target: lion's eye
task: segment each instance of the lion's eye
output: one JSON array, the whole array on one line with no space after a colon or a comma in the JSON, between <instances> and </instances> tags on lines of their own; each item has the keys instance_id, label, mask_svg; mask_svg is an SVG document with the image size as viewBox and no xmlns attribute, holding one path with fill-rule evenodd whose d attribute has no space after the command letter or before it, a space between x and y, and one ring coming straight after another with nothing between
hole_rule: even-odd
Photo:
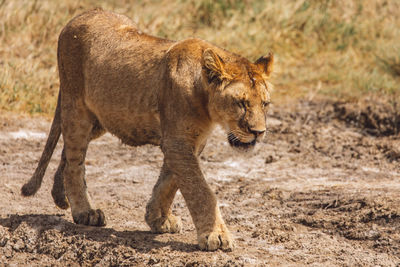
<instances>
[{"instance_id":1,"label":"lion's eye","mask_svg":"<svg viewBox=\"0 0 400 267\"><path fill-rule=\"evenodd\" d=\"M263 109L264 108L265 108L269 106L270 102L267 102L266 101L262 102Z\"/></svg>"}]
</instances>

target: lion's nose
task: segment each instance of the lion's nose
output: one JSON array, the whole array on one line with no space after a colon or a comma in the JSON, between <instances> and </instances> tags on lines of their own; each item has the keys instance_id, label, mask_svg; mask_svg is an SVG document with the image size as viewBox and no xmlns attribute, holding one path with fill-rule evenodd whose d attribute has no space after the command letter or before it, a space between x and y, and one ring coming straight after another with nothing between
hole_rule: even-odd
<instances>
[{"instance_id":1,"label":"lion's nose","mask_svg":"<svg viewBox=\"0 0 400 267\"><path fill-rule=\"evenodd\" d=\"M253 134L257 137L263 134L264 132L265 134L266 129L254 129L248 128L249 132Z\"/></svg>"}]
</instances>

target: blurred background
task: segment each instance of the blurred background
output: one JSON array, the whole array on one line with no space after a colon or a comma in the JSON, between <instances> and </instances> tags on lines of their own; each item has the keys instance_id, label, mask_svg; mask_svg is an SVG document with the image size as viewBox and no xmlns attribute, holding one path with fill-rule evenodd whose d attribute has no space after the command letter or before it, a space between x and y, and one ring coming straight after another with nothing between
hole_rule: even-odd
<instances>
[{"instance_id":1,"label":"blurred background","mask_svg":"<svg viewBox=\"0 0 400 267\"><path fill-rule=\"evenodd\" d=\"M137 23L142 30L150 34L176 40L180 40L190 37L198 37L254 60L270 51L274 52L276 56L275 73L271 80L275 87L272 100L276 103L300 99L333 99L337 101L357 102L368 97L369 101L384 101L395 109L399 110L400 85L400 1L372 0L285 0L255 1L221 0L214 1L204 0L178 0L174 1L158 0L129 1L125 0L84 1L74 0L65 1L49 0L0 0L0 110L51 116L55 108L59 85L56 60L57 38L64 25L76 15L91 8L98 7L124 14Z\"/></svg>"}]
</instances>

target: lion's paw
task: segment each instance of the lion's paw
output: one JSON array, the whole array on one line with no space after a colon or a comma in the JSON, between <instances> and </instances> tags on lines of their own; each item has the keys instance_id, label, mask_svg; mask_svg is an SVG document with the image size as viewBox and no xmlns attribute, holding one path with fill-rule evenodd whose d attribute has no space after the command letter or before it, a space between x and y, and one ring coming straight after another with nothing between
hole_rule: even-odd
<instances>
[{"instance_id":1,"label":"lion's paw","mask_svg":"<svg viewBox=\"0 0 400 267\"><path fill-rule=\"evenodd\" d=\"M234 241L226 227L222 227L226 229L222 230L215 230L209 233L204 233L199 235L198 238L200 249L210 251L214 251L218 249L221 249L225 251L232 251L234 247Z\"/></svg>"},{"instance_id":2,"label":"lion's paw","mask_svg":"<svg viewBox=\"0 0 400 267\"><path fill-rule=\"evenodd\" d=\"M161 217L150 223L151 231L154 233L178 233L181 231L182 227L182 223L180 217L171 214L166 217Z\"/></svg>"},{"instance_id":3,"label":"lion's paw","mask_svg":"<svg viewBox=\"0 0 400 267\"><path fill-rule=\"evenodd\" d=\"M80 224L92 226L105 226L106 224L105 216L103 212L99 209L95 210L91 209L90 210L83 212L76 214L78 215L73 215L73 219L75 223Z\"/></svg>"},{"instance_id":4,"label":"lion's paw","mask_svg":"<svg viewBox=\"0 0 400 267\"><path fill-rule=\"evenodd\" d=\"M65 209L69 208L69 204L64 192L61 192L61 193L54 190L52 190L51 193L54 201L58 208Z\"/></svg>"}]
</instances>

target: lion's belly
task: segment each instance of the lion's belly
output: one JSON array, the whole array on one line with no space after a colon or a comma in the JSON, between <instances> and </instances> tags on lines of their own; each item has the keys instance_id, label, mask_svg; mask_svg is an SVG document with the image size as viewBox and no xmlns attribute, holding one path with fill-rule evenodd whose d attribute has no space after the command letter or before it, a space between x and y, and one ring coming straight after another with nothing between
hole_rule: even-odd
<instances>
[{"instance_id":1,"label":"lion's belly","mask_svg":"<svg viewBox=\"0 0 400 267\"><path fill-rule=\"evenodd\" d=\"M161 134L159 118L158 114L146 114L126 116L119 116L117 118L108 114L97 114L98 119L100 123L107 131L116 136L124 143L133 146L138 146L147 144L160 145L161 141Z\"/></svg>"}]
</instances>

